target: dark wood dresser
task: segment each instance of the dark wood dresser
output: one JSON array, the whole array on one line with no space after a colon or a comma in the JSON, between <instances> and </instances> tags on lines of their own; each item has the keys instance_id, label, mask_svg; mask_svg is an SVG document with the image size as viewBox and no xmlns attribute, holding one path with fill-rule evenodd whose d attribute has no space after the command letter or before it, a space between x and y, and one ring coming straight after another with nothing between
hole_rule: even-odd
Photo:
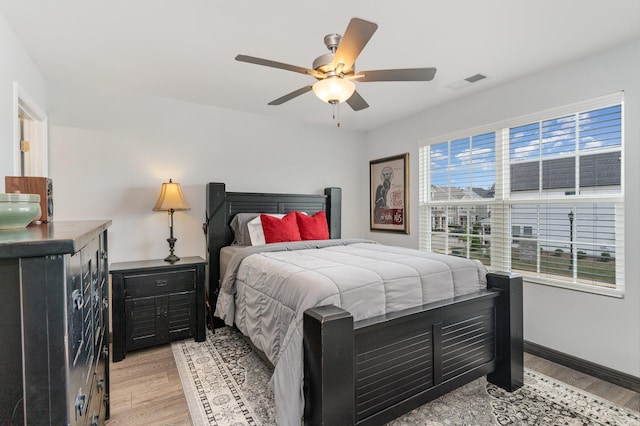
<instances>
[{"instance_id":1,"label":"dark wood dresser","mask_svg":"<svg viewBox=\"0 0 640 426\"><path fill-rule=\"evenodd\" d=\"M18 230L0 230L0 405L0 424L30 424L101 425L109 416L109 346L107 230L112 221L72 221L34 225Z\"/></svg>"},{"instance_id":2,"label":"dark wood dresser","mask_svg":"<svg viewBox=\"0 0 640 426\"><path fill-rule=\"evenodd\" d=\"M205 341L205 291L204 287L205 269L205 261L200 257L186 257L172 263L162 260L151 260L117 263L111 264L112 286L113 362L122 361L128 351L166 343L176 340L192 337L197 341Z\"/></svg>"}]
</instances>

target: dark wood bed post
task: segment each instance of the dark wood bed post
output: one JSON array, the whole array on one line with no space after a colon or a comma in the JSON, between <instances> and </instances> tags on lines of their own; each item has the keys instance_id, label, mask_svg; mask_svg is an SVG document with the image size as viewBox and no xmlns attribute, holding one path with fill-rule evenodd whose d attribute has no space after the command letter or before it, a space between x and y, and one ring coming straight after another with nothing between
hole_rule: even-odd
<instances>
[{"instance_id":1,"label":"dark wood bed post","mask_svg":"<svg viewBox=\"0 0 640 426\"><path fill-rule=\"evenodd\" d=\"M487 375L488 381L510 392L520 388L524 383L523 338L523 280L521 275L502 273L488 273L488 288L497 289L503 291L496 306L496 351L497 365L495 371Z\"/></svg>"},{"instance_id":2,"label":"dark wood bed post","mask_svg":"<svg viewBox=\"0 0 640 426\"><path fill-rule=\"evenodd\" d=\"M308 310L304 314L303 330L304 337L304 350L305 358L304 362L305 402L305 425L351 425L355 423L355 379L353 358L354 350L353 327L353 318L350 313L333 305L327 305Z\"/></svg>"},{"instance_id":3,"label":"dark wood bed post","mask_svg":"<svg viewBox=\"0 0 640 426\"><path fill-rule=\"evenodd\" d=\"M331 187L329 188L325 188L324 192L327 197L327 203L325 211L327 218L329 229L331 239L341 239L341 188L335 187Z\"/></svg>"},{"instance_id":4,"label":"dark wood bed post","mask_svg":"<svg viewBox=\"0 0 640 426\"><path fill-rule=\"evenodd\" d=\"M205 287L206 291L207 318L210 328L214 330L214 323L213 314L215 309L219 288L220 267L219 254L222 247L228 244L228 229L226 205L226 187L224 183L207 183L206 210L206 222L204 228L207 240L206 267L206 274L207 282Z\"/></svg>"}]
</instances>

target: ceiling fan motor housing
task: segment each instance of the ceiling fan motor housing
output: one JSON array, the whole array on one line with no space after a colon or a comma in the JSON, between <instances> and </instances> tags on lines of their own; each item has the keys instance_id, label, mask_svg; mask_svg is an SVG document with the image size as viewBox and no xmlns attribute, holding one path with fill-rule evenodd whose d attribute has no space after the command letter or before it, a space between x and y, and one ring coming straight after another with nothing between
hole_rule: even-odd
<instances>
[{"instance_id":1,"label":"ceiling fan motor housing","mask_svg":"<svg viewBox=\"0 0 640 426\"><path fill-rule=\"evenodd\" d=\"M324 38L324 42L327 48L331 53L325 54L320 56L315 59L312 65L313 69L321 72L326 73L334 71L333 58L334 60L335 53L342 38L341 34L327 34Z\"/></svg>"},{"instance_id":2,"label":"ceiling fan motor housing","mask_svg":"<svg viewBox=\"0 0 640 426\"><path fill-rule=\"evenodd\" d=\"M343 37L339 34L327 34L324 38L324 42L327 48L328 49L333 53L335 53L342 38Z\"/></svg>"},{"instance_id":3,"label":"ceiling fan motor housing","mask_svg":"<svg viewBox=\"0 0 640 426\"><path fill-rule=\"evenodd\" d=\"M320 56L315 59L312 66L316 70L325 73L329 72L334 71L333 63L334 53L329 53Z\"/></svg>"}]
</instances>

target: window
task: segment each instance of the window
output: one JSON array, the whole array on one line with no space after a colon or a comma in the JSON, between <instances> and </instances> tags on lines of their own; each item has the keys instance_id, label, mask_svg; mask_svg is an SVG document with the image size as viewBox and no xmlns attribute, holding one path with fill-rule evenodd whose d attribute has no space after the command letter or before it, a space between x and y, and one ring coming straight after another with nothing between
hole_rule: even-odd
<instances>
[{"instance_id":1,"label":"window","mask_svg":"<svg viewBox=\"0 0 640 426\"><path fill-rule=\"evenodd\" d=\"M420 248L480 260L492 270L505 270L523 274L527 280L617 296L622 295L624 282L623 253L624 206L623 191L623 94L616 94L587 102L512 120L492 126L429 141L420 147Z\"/></svg>"},{"instance_id":2,"label":"window","mask_svg":"<svg viewBox=\"0 0 640 426\"><path fill-rule=\"evenodd\" d=\"M430 145L428 152L430 163L430 182L428 199L435 202L429 206L428 220L431 225L429 233L430 251L452 254L465 257L479 258L486 263L490 262L487 249L488 243L484 237L486 228L482 226L482 221L488 219L491 208L489 202L493 200L495 177L495 133L488 133L460 138L452 141ZM421 164L426 150L421 150L420 158ZM421 204L421 211L426 207Z\"/></svg>"}]
</instances>

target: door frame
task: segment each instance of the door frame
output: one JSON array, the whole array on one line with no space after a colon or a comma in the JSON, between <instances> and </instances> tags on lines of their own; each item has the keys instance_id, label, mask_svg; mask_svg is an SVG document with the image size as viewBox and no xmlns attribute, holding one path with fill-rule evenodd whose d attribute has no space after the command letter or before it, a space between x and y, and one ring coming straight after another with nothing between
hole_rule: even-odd
<instances>
[{"instance_id":1,"label":"door frame","mask_svg":"<svg viewBox=\"0 0 640 426\"><path fill-rule=\"evenodd\" d=\"M42 108L41 108L18 82L13 82L14 94L13 105L14 115L14 139L13 143L14 157L14 176L26 175L33 176L48 177L48 117ZM29 126L30 159L29 170L28 174L23 173L21 165L21 131L20 114L29 122L24 124Z\"/></svg>"}]
</instances>

